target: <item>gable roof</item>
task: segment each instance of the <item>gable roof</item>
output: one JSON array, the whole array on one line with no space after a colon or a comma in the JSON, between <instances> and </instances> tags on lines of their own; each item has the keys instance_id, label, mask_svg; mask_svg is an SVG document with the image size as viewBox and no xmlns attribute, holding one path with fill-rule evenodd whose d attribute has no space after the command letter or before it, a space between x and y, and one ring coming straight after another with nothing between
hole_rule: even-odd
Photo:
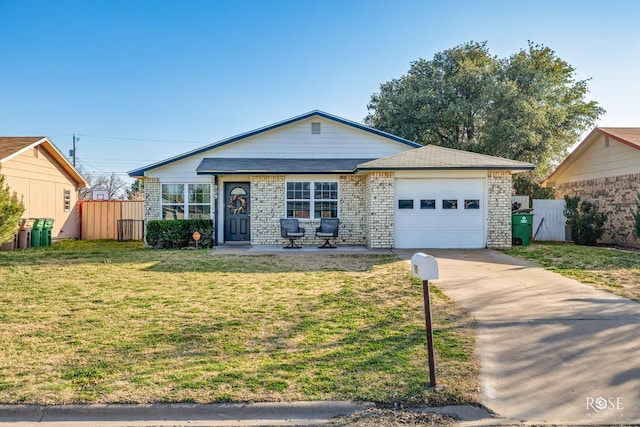
<instances>
[{"instance_id":1,"label":"gable roof","mask_svg":"<svg viewBox=\"0 0 640 427\"><path fill-rule=\"evenodd\" d=\"M9 160L37 146L41 146L60 166L80 188L88 186L87 182L67 159L51 141L46 137L0 137L0 164Z\"/></svg>"},{"instance_id":2,"label":"gable roof","mask_svg":"<svg viewBox=\"0 0 640 427\"><path fill-rule=\"evenodd\" d=\"M3 162L11 158L16 156L22 152L30 148L34 144L44 139L44 137L0 137L0 162Z\"/></svg>"},{"instance_id":3,"label":"gable roof","mask_svg":"<svg viewBox=\"0 0 640 427\"><path fill-rule=\"evenodd\" d=\"M389 133L378 130L359 123L355 122L318 110L314 110L307 113L297 116L263 127L231 137L199 148L165 160L148 165L139 169L133 170L128 172L129 176L134 177L140 177L144 176L145 172L201 153L257 135L301 121L314 117L319 117L349 126L359 130L389 139L406 145L415 148L421 146L416 143Z\"/></svg>"},{"instance_id":4,"label":"gable roof","mask_svg":"<svg viewBox=\"0 0 640 427\"><path fill-rule=\"evenodd\" d=\"M223 174L317 174L354 173L358 165L373 159L298 159L264 158L204 158L196 170L198 175L213 174L211 175Z\"/></svg>"},{"instance_id":5,"label":"gable roof","mask_svg":"<svg viewBox=\"0 0 640 427\"><path fill-rule=\"evenodd\" d=\"M362 171L371 170L443 170L447 169L458 170L496 170L529 171L535 169L535 165L529 163L448 148L432 145L428 145L421 148L400 153L361 164L357 168Z\"/></svg>"},{"instance_id":6,"label":"gable roof","mask_svg":"<svg viewBox=\"0 0 640 427\"><path fill-rule=\"evenodd\" d=\"M583 140L547 178L543 181L542 186L546 186L555 180L558 175L571 165L597 140L599 136L604 135L630 147L640 150L640 128L634 127L595 127Z\"/></svg>"}]
</instances>

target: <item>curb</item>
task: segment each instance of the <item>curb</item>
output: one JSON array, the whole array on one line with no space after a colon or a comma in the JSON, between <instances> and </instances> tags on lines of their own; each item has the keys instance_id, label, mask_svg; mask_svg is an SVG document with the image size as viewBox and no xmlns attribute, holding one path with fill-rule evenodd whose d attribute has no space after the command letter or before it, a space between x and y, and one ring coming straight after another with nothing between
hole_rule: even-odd
<instances>
[{"instance_id":1,"label":"curb","mask_svg":"<svg viewBox=\"0 0 640 427\"><path fill-rule=\"evenodd\" d=\"M359 403L344 401L323 401L321 402L307 402L227 404L113 404L41 406L37 405L0 405L0 425L10 424L17 426L72 426L76 427L87 426L102 426L106 427L125 426L174 426L187 425L191 427L236 425L237 426L260 425L310 425L326 423L334 418L375 407L374 403Z\"/></svg>"}]
</instances>

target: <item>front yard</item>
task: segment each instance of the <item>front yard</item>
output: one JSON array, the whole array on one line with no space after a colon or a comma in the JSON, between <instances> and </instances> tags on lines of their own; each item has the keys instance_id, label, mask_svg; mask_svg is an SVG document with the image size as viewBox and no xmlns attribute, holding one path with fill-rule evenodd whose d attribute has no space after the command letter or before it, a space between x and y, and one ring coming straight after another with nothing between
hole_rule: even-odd
<instances>
[{"instance_id":1,"label":"front yard","mask_svg":"<svg viewBox=\"0 0 640 427\"><path fill-rule=\"evenodd\" d=\"M438 379L443 390L429 390L421 285L411 277L408 265L394 256L377 255L359 256L211 256L208 251L162 251L143 249L139 243L66 241L44 248L0 253L0 403L63 404L67 403L208 402L349 399L370 401L437 404L475 402L478 385L474 345L474 321L436 288L432 294Z\"/></svg>"}]
</instances>

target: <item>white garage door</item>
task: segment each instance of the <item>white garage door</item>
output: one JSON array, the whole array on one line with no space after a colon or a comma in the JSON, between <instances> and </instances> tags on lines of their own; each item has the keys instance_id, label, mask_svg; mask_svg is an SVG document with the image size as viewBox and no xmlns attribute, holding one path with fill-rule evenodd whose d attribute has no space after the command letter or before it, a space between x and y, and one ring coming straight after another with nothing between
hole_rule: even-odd
<instances>
[{"instance_id":1,"label":"white garage door","mask_svg":"<svg viewBox=\"0 0 640 427\"><path fill-rule=\"evenodd\" d=\"M395 184L395 246L400 248L485 248L485 214L484 179L396 179Z\"/></svg>"}]
</instances>

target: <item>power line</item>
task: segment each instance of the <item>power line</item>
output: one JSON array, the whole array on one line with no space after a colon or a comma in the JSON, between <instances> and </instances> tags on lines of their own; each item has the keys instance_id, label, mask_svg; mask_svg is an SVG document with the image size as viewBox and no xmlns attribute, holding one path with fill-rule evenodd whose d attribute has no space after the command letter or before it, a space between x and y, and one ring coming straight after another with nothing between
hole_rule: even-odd
<instances>
[{"instance_id":1,"label":"power line","mask_svg":"<svg viewBox=\"0 0 640 427\"><path fill-rule=\"evenodd\" d=\"M210 144L212 141L198 141L176 140L169 140L157 139L141 138L123 137L109 136L105 136L85 134L76 134L79 136L89 137L94 138L98 138L120 140L136 141L147 142L156 142L179 143L198 144L203 145Z\"/></svg>"}]
</instances>

